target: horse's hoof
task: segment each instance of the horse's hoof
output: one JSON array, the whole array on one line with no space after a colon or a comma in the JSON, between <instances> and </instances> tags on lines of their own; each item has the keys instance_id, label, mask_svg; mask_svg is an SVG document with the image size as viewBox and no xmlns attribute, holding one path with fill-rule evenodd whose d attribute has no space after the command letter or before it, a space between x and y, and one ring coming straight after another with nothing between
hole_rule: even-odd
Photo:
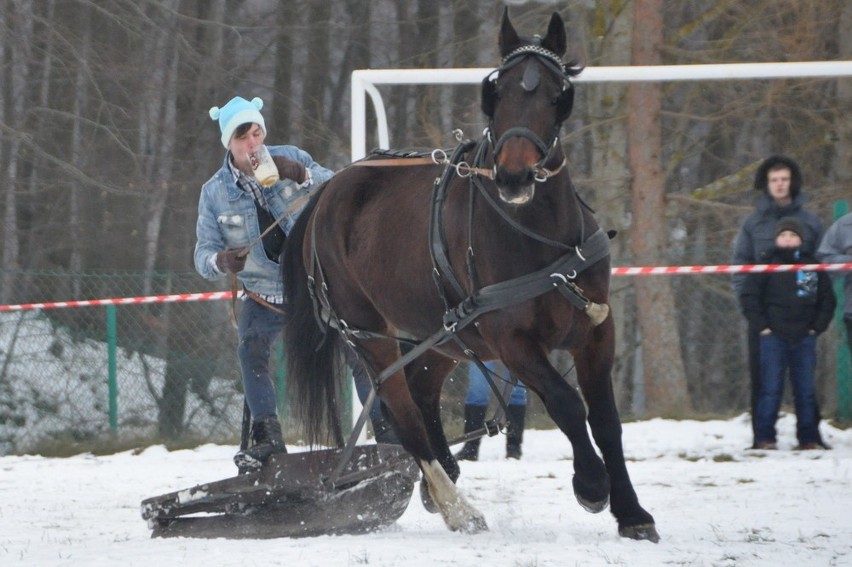
<instances>
[{"instance_id":1,"label":"horse's hoof","mask_svg":"<svg viewBox=\"0 0 852 567\"><path fill-rule=\"evenodd\" d=\"M420 486L420 495L421 501L426 511L434 514L439 513L439 509L432 499L430 494L429 494L427 481L425 479L421 479Z\"/></svg>"},{"instance_id":2,"label":"horse's hoof","mask_svg":"<svg viewBox=\"0 0 852 567\"><path fill-rule=\"evenodd\" d=\"M585 499L576 493L575 496L579 504L587 511L594 514L599 513L606 509L609 504L609 496L600 501L592 501Z\"/></svg>"},{"instance_id":3,"label":"horse's hoof","mask_svg":"<svg viewBox=\"0 0 852 567\"><path fill-rule=\"evenodd\" d=\"M622 537L638 540L647 540L657 544L660 540L660 537L656 529L655 524L652 523L648 524L643 524L619 528L619 535Z\"/></svg>"},{"instance_id":4,"label":"horse's hoof","mask_svg":"<svg viewBox=\"0 0 852 567\"><path fill-rule=\"evenodd\" d=\"M483 516L472 516L469 520L465 525L460 528L460 532L468 534L474 534L489 531L489 529L485 520Z\"/></svg>"},{"instance_id":5,"label":"horse's hoof","mask_svg":"<svg viewBox=\"0 0 852 567\"><path fill-rule=\"evenodd\" d=\"M606 509L609 504L609 477L605 473L601 480L593 483L585 482L581 481L579 475L574 475L572 482L575 496L582 507L589 512L594 513L598 513Z\"/></svg>"}]
</instances>

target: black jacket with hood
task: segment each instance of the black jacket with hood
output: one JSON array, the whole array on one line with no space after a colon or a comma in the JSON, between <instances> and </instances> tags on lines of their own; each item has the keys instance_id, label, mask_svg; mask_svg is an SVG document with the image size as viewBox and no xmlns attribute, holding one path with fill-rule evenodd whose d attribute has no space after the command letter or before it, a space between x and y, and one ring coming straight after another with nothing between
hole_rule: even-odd
<instances>
[{"instance_id":1,"label":"black jacket with hood","mask_svg":"<svg viewBox=\"0 0 852 567\"><path fill-rule=\"evenodd\" d=\"M768 263L768 256L774 248L776 222L783 217L794 217L804 225L805 232L802 236L802 253L812 256L816 251L824 230L822 221L813 213L804 208L807 198L802 192L802 181L800 169L794 160L783 156L772 156L763 162L755 174L754 188L761 193L756 204L755 210L746 217L741 226L735 241L731 264L740 264ZM768 193L767 185L769 169L781 165L791 170L791 191L792 202L786 205L778 206ZM733 279L734 290L741 305L742 288L746 274L734 274Z\"/></svg>"},{"instance_id":2,"label":"black jacket with hood","mask_svg":"<svg viewBox=\"0 0 852 567\"><path fill-rule=\"evenodd\" d=\"M743 286L742 299L743 311L753 329L769 328L772 332L791 342L800 340L814 330L817 334L824 332L831 322L836 303L830 277L826 272L812 272L787 271L747 275ZM774 248L768 256L769 264L801 264L816 263L814 256L802 253L797 249L782 249Z\"/></svg>"}]
</instances>

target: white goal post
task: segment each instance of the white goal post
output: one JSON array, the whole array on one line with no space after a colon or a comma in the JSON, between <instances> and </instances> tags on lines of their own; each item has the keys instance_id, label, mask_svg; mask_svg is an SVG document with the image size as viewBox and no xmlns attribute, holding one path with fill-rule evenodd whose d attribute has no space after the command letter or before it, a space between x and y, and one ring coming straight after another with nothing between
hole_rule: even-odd
<instances>
[{"instance_id":1,"label":"white goal post","mask_svg":"<svg viewBox=\"0 0 852 567\"><path fill-rule=\"evenodd\" d=\"M651 81L728 80L766 79L821 77L852 77L852 61L813 61L809 62L724 64L704 65L619 66L585 68L579 76L572 78L574 82L626 82ZM353 71L351 78L351 160L355 161L366 156L366 94L370 97L376 115L379 147L390 148L388 124L383 99L376 85L414 85L479 84L494 68L466 68L462 69L382 69ZM357 396L353 396L353 424L362 409ZM366 431L362 429L360 441L366 440Z\"/></svg>"},{"instance_id":2,"label":"white goal post","mask_svg":"<svg viewBox=\"0 0 852 567\"><path fill-rule=\"evenodd\" d=\"M589 67L571 81L577 82L617 82L768 79L819 77L852 77L852 61L812 61L806 62L718 64L696 65L628 66ZM375 85L387 84L478 84L494 68L466 68L462 69L382 69L353 71L351 79L351 159L354 161L366 156L366 94L371 99L377 119L379 147L389 148L388 124L383 99Z\"/></svg>"}]
</instances>

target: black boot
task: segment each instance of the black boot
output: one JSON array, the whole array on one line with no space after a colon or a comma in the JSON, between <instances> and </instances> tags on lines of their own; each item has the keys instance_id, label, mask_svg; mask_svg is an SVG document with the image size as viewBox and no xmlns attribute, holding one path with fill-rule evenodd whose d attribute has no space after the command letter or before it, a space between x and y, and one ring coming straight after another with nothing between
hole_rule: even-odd
<instances>
[{"instance_id":1,"label":"black boot","mask_svg":"<svg viewBox=\"0 0 852 567\"><path fill-rule=\"evenodd\" d=\"M509 405L507 413L508 422L506 442L506 459L520 459L522 454L521 448L525 423L526 405Z\"/></svg>"},{"instance_id":2,"label":"black boot","mask_svg":"<svg viewBox=\"0 0 852 567\"><path fill-rule=\"evenodd\" d=\"M487 406L483 406L465 405L464 410L465 417L464 420L464 434L483 428ZM465 442L463 448L454 457L458 460L477 461L481 438Z\"/></svg>"},{"instance_id":3,"label":"black boot","mask_svg":"<svg viewBox=\"0 0 852 567\"><path fill-rule=\"evenodd\" d=\"M288 453L283 440L281 426L276 416L270 416L262 419L252 424L251 433L252 445L248 448L237 453L234 457L234 462L240 470L253 469L259 469L270 456L277 453Z\"/></svg>"}]
</instances>

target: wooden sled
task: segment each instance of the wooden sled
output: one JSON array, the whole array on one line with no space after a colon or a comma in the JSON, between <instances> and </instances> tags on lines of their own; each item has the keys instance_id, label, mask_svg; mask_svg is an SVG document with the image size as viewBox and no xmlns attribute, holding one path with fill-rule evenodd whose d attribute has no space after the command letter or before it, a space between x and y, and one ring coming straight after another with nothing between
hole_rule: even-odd
<instances>
[{"instance_id":1,"label":"wooden sled","mask_svg":"<svg viewBox=\"0 0 852 567\"><path fill-rule=\"evenodd\" d=\"M142 516L152 529L152 537L244 538L255 539L365 533L392 524L404 513L411 498L414 484L419 479L419 470L412 458L398 445L366 445L354 447L347 456L343 449L312 451L300 453L273 455L259 471L241 475L144 500L141 505Z\"/></svg>"}]
</instances>

